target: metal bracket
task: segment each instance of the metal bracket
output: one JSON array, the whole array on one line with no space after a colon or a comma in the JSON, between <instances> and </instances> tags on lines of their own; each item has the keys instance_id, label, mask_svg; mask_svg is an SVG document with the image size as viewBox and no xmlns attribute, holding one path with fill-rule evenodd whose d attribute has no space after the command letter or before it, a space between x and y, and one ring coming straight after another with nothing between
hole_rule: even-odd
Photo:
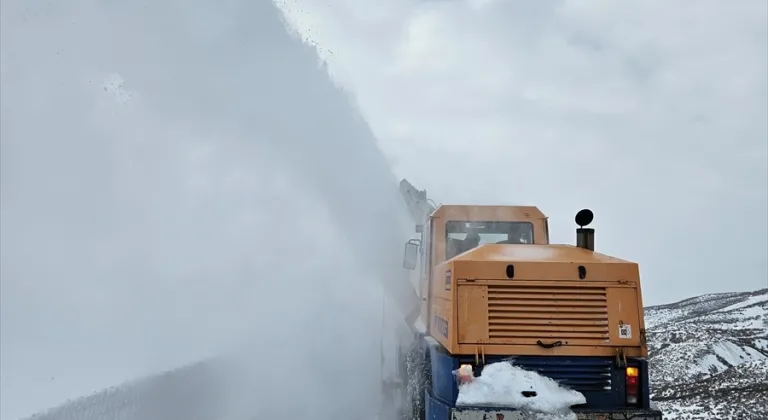
<instances>
[{"instance_id":1,"label":"metal bracket","mask_svg":"<svg viewBox=\"0 0 768 420\"><path fill-rule=\"evenodd\" d=\"M625 348L620 347L616 349L615 360L617 367L621 368L625 368L627 366L626 353L626 352Z\"/></svg>"},{"instance_id":2,"label":"metal bracket","mask_svg":"<svg viewBox=\"0 0 768 420\"><path fill-rule=\"evenodd\" d=\"M475 361L475 365L480 365L481 361L484 366L485 362L485 350L483 345L479 346L476 346L475 349L475 355L474 353Z\"/></svg>"}]
</instances>

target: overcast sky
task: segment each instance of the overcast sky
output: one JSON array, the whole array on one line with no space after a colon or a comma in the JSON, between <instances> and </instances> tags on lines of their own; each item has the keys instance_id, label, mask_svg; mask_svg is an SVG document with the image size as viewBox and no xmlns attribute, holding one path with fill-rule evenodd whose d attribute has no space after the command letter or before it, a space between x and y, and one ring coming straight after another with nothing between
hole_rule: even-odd
<instances>
[{"instance_id":1,"label":"overcast sky","mask_svg":"<svg viewBox=\"0 0 768 420\"><path fill-rule=\"evenodd\" d=\"M555 241L573 243L573 214L583 206L595 209L598 249L642 264L645 303L662 303L708 292L755 289L766 286L766 178L766 5L761 1L699 2L695 11L688 2L506 2L327 0L288 3L291 18L330 61L332 74L349 91L376 138L319 70L312 50L287 41L273 11L258 2L234 0L104 2L85 0L62 2L3 0L0 27L2 169L0 417L10 419L139 375L201 358L243 341L255 341L254 360L298 360L289 369L270 363L261 374L275 379L249 387L243 400L279 408L295 403L294 392L304 396L304 418L313 418L312 408L361 410L376 404L379 366L380 286L374 281L397 276L406 227L397 207L396 179L403 175L439 202L536 204L552 218L551 229ZM335 392L325 386L330 376L342 390Z\"/></svg>"},{"instance_id":2,"label":"overcast sky","mask_svg":"<svg viewBox=\"0 0 768 420\"><path fill-rule=\"evenodd\" d=\"M616 2L606 0L510 1L499 0L429 1L296 0L282 3L295 24L331 62L334 76L355 92L357 101L396 171L441 203L505 203L538 205L551 219L553 241L574 243L573 215L584 206L594 211L597 250L641 263L645 304L665 303L704 293L747 290L768 287L768 3L762 0L686 2L661 0Z\"/></svg>"}]
</instances>

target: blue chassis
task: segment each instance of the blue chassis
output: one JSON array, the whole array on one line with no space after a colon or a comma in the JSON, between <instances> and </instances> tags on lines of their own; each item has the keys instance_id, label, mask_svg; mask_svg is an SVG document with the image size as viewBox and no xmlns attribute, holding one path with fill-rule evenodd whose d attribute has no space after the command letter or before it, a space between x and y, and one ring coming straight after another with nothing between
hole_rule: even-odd
<instances>
[{"instance_id":1,"label":"blue chassis","mask_svg":"<svg viewBox=\"0 0 768 420\"><path fill-rule=\"evenodd\" d=\"M624 404L624 370L612 368L613 358L598 357L524 356L513 358L516 365L539 372L568 385L578 384L587 385L596 378L595 374L601 372L605 375L610 372L611 383L615 385L608 390L598 388L594 382L595 388L581 391L587 399L587 405L574 408L574 412L590 412L582 418L591 418L595 415L604 415L609 419L617 418L662 419L661 411L650 409L648 370L648 362L643 359L628 359L628 365L638 367L641 373L640 379L640 407L630 408ZM429 366L432 388L424 390L425 420L449 420L457 409L451 401L456 401L458 394L458 387L452 373L463 363L471 362L475 358L457 357L451 355L438 343L428 343L423 337L419 337L418 342L424 356L429 356ZM460 410L478 410L482 411L503 410L505 408L464 407ZM511 358L488 356L485 363L492 363Z\"/></svg>"}]
</instances>

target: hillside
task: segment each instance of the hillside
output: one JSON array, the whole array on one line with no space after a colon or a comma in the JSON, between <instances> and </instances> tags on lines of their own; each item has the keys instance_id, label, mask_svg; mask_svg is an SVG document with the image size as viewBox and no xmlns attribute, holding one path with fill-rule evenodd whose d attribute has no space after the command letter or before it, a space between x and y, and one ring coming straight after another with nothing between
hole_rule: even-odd
<instances>
[{"instance_id":1,"label":"hillside","mask_svg":"<svg viewBox=\"0 0 768 420\"><path fill-rule=\"evenodd\" d=\"M653 397L665 414L665 420L768 420L768 288L754 292L705 295L666 305L645 308L650 354ZM226 390L213 386L216 382L213 373L224 368L219 362L209 361L119 386L79 399L32 417L27 420L68 420L127 419L140 418L144 420L196 419L205 420L217 417L212 414L226 403Z\"/></svg>"},{"instance_id":2,"label":"hillside","mask_svg":"<svg viewBox=\"0 0 768 420\"><path fill-rule=\"evenodd\" d=\"M701 296L666 305L647 307L645 311L650 357L653 397L665 414L665 419L756 419L763 420L768 418L768 316L768 288L753 292L713 294Z\"/></svg>"}]
</instances>

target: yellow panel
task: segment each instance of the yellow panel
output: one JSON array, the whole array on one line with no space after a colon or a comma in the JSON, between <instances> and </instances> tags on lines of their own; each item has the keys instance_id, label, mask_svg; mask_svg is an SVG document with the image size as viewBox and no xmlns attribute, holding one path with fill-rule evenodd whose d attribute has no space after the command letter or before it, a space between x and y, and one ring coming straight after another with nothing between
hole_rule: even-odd
<instances>
[{"instance_id":1,"label":"yellow panel","mask_svg":"<svg viewBox=\"0 0 768 420\"><path fill-rule=\"evenodd\" d=\"M488 299L487 286L459 284L457 294L457 304L458 308L457 319L458 343L481 343L486 341L488 337L488 319L487 315L488 307Z\"/></svg>"},{"instance_id":2,"label":"yellow panel","mask_svg":"<svg viewBox=\"0 0 768 420\"><path fill-rule=\"evenodd\" d=\"M614 345L625 346L640 346L640 330L642 326L640 322L640 313L638 309L638 297L639 289L635 288L608 288L607 293L609 305L610 335L611 341Z\"/></svg>"},{"instance_id":3,"label":"yellow panel","mask_svg":"<svg viewBox=\"0 0 768 420\"><path fill-rule=\"evenodd\" d=\"M482 262L499 261L511 263L518 262L552 262L585 263L627 264L631 262L570 245L553 245L519 244L515 245L505 244L485 244L455 257L456 260L481 261Z\"/></svg>"}]
</instances>

